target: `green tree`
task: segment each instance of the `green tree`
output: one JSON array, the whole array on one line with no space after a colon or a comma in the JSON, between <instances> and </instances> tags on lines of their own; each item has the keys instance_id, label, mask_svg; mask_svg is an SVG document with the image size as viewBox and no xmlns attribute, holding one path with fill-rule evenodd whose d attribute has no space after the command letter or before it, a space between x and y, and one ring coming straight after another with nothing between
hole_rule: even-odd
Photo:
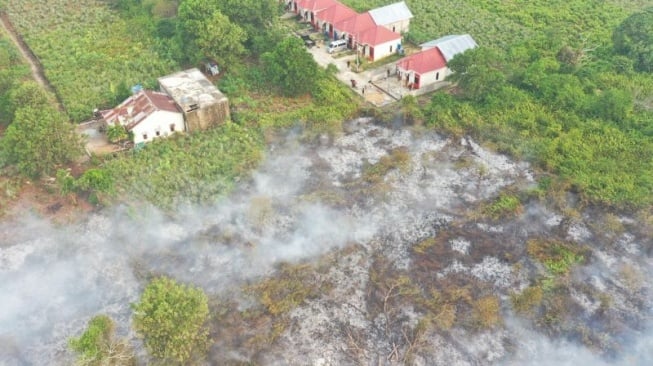
<instances>
[{"instance_id":1,"label":"green tree","mask_svg":"<svg viewBox=\"0 0 653 366\"><path fill-rule=\"evenodd\" d=\"M9 105L9 121L13 120L16 110L22 107L28 106L32 106L36 108L53 103L46 91L35 82L31 81L25 82L19 84L10 90L8 95Z\"/></svg>"},{"instance_id":2,"label":"green tree","mask_svg":"<svg viewBox=\"0 0 653 366\"><path fill-rule=\"evenodd\" d=\"M476 48L457 55L447 65L454 73L446 78L453 82L457 82L462 90L465 97L474 101L481 102L493 93L502 88L506 81L506 77L502 70L502 59L497 52L488 48Z\"/></svg>"},{"instance_id":3,"label":"green tree","mask_svg":"<svg viewBox=\"0 0 653 366\"><path fill-rule=\"evenodd\" d=\"M314 90L315 81L315 77L318 73L318 66L311 55L307 52L305 47L299 38L293 37L287 37L278 44L273 51L264 53L261 57L268 80L280 90L281 94L288 96L295 96L302 95Z\"/></svg>"},{"instance_id":4,"label":"green tree","mask_svg":"<svg viewBox=\"0 0 653 366\"><path fill-rule=\"evenodd\" d=\"M21 173L32 178L37 178L44 174L53 174L60 165L68 163L81 154L81 140L74 127L58 110L49 105L33 106L29 105L16 109L13 121L6 131L4 136L0 142L0 149L8 163L15 164Z\"/></svg>"},{"instance_id":5,"label":"green tree","mask_svg":"<svg viewBox=\"0 0 653 366\"><path fill-rule=\"evenodd\" d=\"M218 4L221 12L227 16L233 22L237 22L239 26L243 28L246 33L246 40L247 48L257 55L271 50L274 45L280 41L283 34L283 30L277 30L278 22L279 8L280 10L279 2L275 0L221 0Z\"/></svg>"},{"instance_id":6,"label":"green tree","mask_svg":"<svg viewBox=\"0 0 653 366\"><path fill-rule=\"evenodd\" d=\"M626 55L632 59L636 70L644 72L653 72L653 6L642 12L633 14L627 18L617 27L613 33L613 41L615 49L618 53Z\"/></svg>"},{"instance_id":7,"label":"green tree","mask_svg":"<svg viewBox=\"0 0 653 366\"><path fill-rule=\"evenodd\" d=\"M184 0L180 5L178 12L179 25L182 39L188 49L195 48L206 57L212 58L224 65L236 61L238 57L243 55L245 51L243 44L247 37L245 31L237 25L231 22L219 9L216 2L201 0Z\"/></svg>"},{"instance_id":8,"label":"green tree","mask_svg":"<svg viewBox=\"0 0 653 366\"><path fill-rule=\"evenodd\" d=\"M78 356L76 364L87 366L120 366L135 365L135 357L132 349L126 341L115 337L115 325L111 318L105 315L99 315L94 317L89 321L88 326L84 333L78 337L69 339L69 346Z\"/></svg>"},{"instance_id":9,"label":"green tree","mask_svg":"<svg viewBox=\"0 0 653 366\"><path fill-rule=\"evenodd\" d=\"M187 364L197 359L205 356L208 345L208 330L206 326L209 314L207 297L202 290L194 287L182 285L167 277L160 277L151 281L145 289L139 302L133 305L134 315L134 326L139 335L143 337L146 347L151 355L167 364Z\"/></svg>"},{"instance_id":10,"label":"green tree","mask_svg":"<svg viewBox=\"0 0 653 366\"><path fill-rule=\"evenodd\" d=\"M112 143L116 143L130 139L130 135L125 127L119 124L115 124L117 125L112 125L107 128L107 136L108 140Z\"/></svg>"},{"instance_id":11,"label":"green tree","mask_svg":"<svg viewBox=\"0 0 653 366\"><path fill-rule=\"evenodd\" d=\"M205 22L202 25L201 31L196 37L196 42L204 55L215 60L224 66L237 62L239 57L245 54L245 49L243 44L247 36L244 30L237 25L231 22L228 17L224 15L219 11L215 11L211 16L207 17Z\"/></svg>"}]
</instances>

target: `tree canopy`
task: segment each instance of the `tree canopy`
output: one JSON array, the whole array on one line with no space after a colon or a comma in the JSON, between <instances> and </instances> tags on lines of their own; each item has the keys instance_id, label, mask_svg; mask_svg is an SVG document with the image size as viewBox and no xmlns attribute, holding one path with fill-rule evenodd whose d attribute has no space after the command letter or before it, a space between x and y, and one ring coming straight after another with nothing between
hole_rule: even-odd
<instances>
[{"instance_id":1,"label":"tree canopy","mask_svg":"<svg viewBox=\"0 0 653 366\"><path fill-rule=\"evenodd\" d=\"M233 63L246 52L243 43L247 37L246 32L222 13L215 2L209 2L202 0L185 0L179 5L178 15L179 25L186 49L190 51L194 47L206 57L212 58L222 64Z\"/></svg>"},{"instance_id":2,"label":"tree canopy","mask_svg":"<svg viewBox=\"0 0 653 366\"><path fill-rule=\"evenodd\" d=\"M133 305L134 315L134 326L139 335L143 337L150 355L168 364L187 364L195 358L204 358L208 344L208 330L206 324L209 316L208 301L204 292L200 289L180 284L167 277L160 277L151 281L145 289L139 302Z\"/></svg>"},{"instance_id":3,"label":"tree canopy","mask_svg":"<svg viewBox=\"0 0 653 366\"><path fill-rule=\"evenodd\" d=\"M614 47L617 52L625 55L632 59L636 70L643 72L653 72L653 6L642 12L633 14L624 20L615 30L613 34Z\"/></svg>"},{"instance_id":4,"label":"tree canopy","mask_svg":"<svg viewBox=\"0 0 653 366\"><path fill-rule=\"evenodd\" d=\"M261 57L268 80L285 96L296 96L305 94L313 90L315 83L315 77L318 73L318 66L299 38L293 37L287 37L278 44L273 51L264 53Z\"/></svg>"},{"instance_id":5,"label":"tree canopy","mask_svg":"<svg viewBox=\"0 0 653 366\"><path fill-rule=\"evenodd\" d=\"M22 174L33 178L37 178L44 174L53 174L60 165L68 163L78 156L81 152L81 140L74 127L59 110L52 105L51 100L43 89L34 83L24 83L11 97L11 103L12 121L0 142L0 148L7 163L14 164Z\"/></svg>"}]
</instances>

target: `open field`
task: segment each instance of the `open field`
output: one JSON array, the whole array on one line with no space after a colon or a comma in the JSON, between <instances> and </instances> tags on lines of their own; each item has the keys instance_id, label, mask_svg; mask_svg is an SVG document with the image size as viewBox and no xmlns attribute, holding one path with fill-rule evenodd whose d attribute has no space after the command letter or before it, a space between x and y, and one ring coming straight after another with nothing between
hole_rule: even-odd
<instances>
[{"instance_id":1,"label":"open field","mask_svg":"<svg viewBox=\"0 0 653 366\"><path fill-rule=\"evenodd\" d=\"M132 27L122 19L103 2L95 0L31 0L29 1L10 1L7 6L7 12L15 27L38 57L45 68L45 74L61 98L72 120L78 122L88 118L94 108L109 107L129 86L139 83L152 86L157 78L173 69L173 65L160 57L150 49L150 43L144 30Z\"/></svg>"},{"instance_id":2,"label":"open field","mask_svg":"<svg viewBox=\"0 0 653 366\"><path fill-rule=\"evenodd\" d=\"M549 1L539 0L526 2L510 0L479 1L461 0L443 1L436 4L428 0L405 0L415 17L411 23L410 39L415 42L423 42L449 34L470 33L481 45L503 48L536 35L548 32L558 32L565 37L578 42L594 42L610 34L611 30L630 13L644 8L650 2L638 0L632 1L605 1L561 0ZM394 0L341 0L360 12L395 2Z\"/></svg>"}]
</instances>

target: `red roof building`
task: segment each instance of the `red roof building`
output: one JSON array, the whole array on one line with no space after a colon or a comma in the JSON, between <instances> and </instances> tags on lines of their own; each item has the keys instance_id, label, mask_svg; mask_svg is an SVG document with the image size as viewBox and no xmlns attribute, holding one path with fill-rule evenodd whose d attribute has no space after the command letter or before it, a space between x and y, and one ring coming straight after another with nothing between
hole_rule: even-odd
<instances>
[{"instance_id":1,"label":"red roof building","mask_svg":"<svg viewBox=\"0 0 653 366\"><path fill-rule=\"evenodd\" d=\"M414 89L419 89L422 85L431 84L442 80L446 77L447 71L447 63L441 51L437 47L418 52L402 59L397 64L397 72L399 77L403 82L407 86Z\"/></svg>"},{"instance_id":2,"label":"red roof building","mask_svg":"<svg viewBox=\"0 0 653 366\"><path fill-rule=\"evenodd\" d=\"M300 0L296 2L295 12L303 16L305 20L310 22L316 26L316 13L320 11L328 8L334 5L340 3L336 0Z\"/></svg>"},{"instance_id":3,"label":"red roof building","mask_svg":"<svg viewBox=\"0 0 653 366\"><path fill-rule=\"evenodd\" d=\"M370 14L367 12L362 14L357 14L353 16L334 24L334 28L340 33L346 33L351 35L355 35L377 26Z\"/></svg>"},{"instance_id":4,"label":"red roof building","mask_svg":"<svg viewBox=\"0 0 653 366\"><path fill-rule=\"evenodd\" d=\"M329 36L336 38L340 38L340 35L335 32L334 29L335 24L357 15L355 11L348 7L338 2L337 2L329 7L319 11L316 14L317 24L321 27L323 31L328 32Z\"/></svg>"},{"instance_id":5,"label":"red roof building","mask_svg":"<svg viewBox=\"0 0 653 366\"><path fill-rule=\"evenodd\" d=\"M164 93L146 90L142 90L136 94L129 97L119 105L112 109L101 111L101 115L106 123L111 126L121 125L134 134L134 143L146 142L154 137L165 136L170 133L179 132L183 132L185 128L182 112L171 97Z\"/></svg>"}]
</instances>

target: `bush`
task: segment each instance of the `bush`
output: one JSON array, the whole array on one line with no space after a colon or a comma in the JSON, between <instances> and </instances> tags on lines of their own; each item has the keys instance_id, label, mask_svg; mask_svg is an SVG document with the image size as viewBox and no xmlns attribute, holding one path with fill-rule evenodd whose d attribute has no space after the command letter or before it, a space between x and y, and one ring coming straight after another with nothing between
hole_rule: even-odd
<instances>
[{"instance_id":1,"label":"bush","mask_svg":"<svg viewBox=\"0 0 653 366\"><path fill-rule=\"evenodd\" d=\"M532 286L525 289L520 293L515 293L511 294L511 301L514 309L517 313L522 314L532 314L535 310L535 309L541 305L543 294L542 288L539 286Z\"/></svg>"},{"instance_id":2,"label":"bush","mask_svg":"<svg viewBox=\"0 0 653 366\"><path fill-rule=\"evenodd\" d=\"M150 355L167 364L176 364L181 365L189 363L193 360L205 358L208 345L208 332L207 323L209 316L208 301L206 296L202 290L194 287L182 285L167 277L160 277L151 281L145 289L139 302L133 305L134 314L133 316L134 326L138 334L144 338L145 345Z\"/></svg>"},{"instance_id":3,"label":"bush","mask_svg":"<svg viewBox=\"0 0 653 366\"><path fill-rule=\"evenodd\" d=\"M80 337L69 339L69 347L78 354L78 365L97 366L127 366L135 365L135 359L133 351L129 345L125 340L119 340L115 339L115 326L113 320L105 315L99 315L92 318L89 322L87 328Z\"/></svg>"}]
</instances>

